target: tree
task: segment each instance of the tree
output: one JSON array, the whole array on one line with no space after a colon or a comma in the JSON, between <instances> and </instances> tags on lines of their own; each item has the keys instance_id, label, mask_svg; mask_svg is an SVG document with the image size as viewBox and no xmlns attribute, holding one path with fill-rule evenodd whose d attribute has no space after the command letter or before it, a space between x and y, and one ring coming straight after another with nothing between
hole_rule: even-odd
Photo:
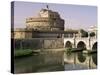
<instances>
[{"instance_id":1,"label":"tree","mask_svg":"<svg viewBox=\"0 0 100 75\"><path fill-rule=\"evenodd\" d=\"M90 37L94 37L95 35L94 31L93 33L92 31L90 34Z\"/></svg>"},{"instance_id":2,"label":"tree","mask_svg":"<svg viewBox=\"0 0 100 75\"><path fill-rule=\"evenodd\" d=\"M88 37L88 32L82 29L80 29L81 37Z\"/></svg>"}]
</instances>

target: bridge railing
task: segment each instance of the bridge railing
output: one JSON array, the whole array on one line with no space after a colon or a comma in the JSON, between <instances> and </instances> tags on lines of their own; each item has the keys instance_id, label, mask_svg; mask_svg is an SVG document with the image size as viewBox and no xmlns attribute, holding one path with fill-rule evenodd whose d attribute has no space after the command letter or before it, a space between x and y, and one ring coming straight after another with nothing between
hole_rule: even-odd
<instances>
[{"instance_id":1,"label":"bridge railing","mask_svg":"<svg viewBox=\"0 0 100 75\"><path fill-rule=\"evenodd\" d=\"M97 39L97 37L90 37L90 39Z\"/></svg>"},{"instance_id":2,"label":"bridge railing","mask_svg":"<svg viewBox=\"0 0 100 75\"><path fill-rule=\"evenodd\" d=\"M97 37L80 37L76 36L78 37L65 37L63 38L72 39L97 39Z\"/></svg>"}]
</instances>

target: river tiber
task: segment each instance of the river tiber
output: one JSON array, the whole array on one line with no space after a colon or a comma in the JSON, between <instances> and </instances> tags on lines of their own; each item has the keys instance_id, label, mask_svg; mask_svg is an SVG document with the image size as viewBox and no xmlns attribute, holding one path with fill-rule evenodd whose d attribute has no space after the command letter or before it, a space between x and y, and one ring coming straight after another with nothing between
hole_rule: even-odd
<instances>
[{"instance_id":1,"label":"river tiber","mask_svg":"<svg viewBox=\"0 0 100 75\"><path fill-rule=\"evenodd\" d=\"M90 29L89 27L87 32L83 29L79 29L77 30L73 28L71 29L65 29L65 19L60 16L63 14L61 14L57 11L50 9L50 7L49 5L45 5L45 7L40 9L38 13L37 12L37 17L31 16L26 18L25 23L25 28L16 28L13 30L12 31L12 39L14 39L14 73L26 73L43 72L62 71L75 70L92 69L96 69L97 67L97 27L95 26L90 26ZM67 17L67 14L66 15Z\"/></svg>"}]
</instances>

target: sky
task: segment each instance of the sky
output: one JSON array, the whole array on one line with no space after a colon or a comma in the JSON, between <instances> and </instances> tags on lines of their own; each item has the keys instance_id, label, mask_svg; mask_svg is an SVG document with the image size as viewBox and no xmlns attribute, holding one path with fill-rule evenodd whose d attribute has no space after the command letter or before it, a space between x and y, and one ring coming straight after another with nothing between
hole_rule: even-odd
<instances>
[{"instance_id":1,"label":"sky","mask_svg":"<svg viewBox=\"0 0 100 75\"><path fill-rule=\"evenodd\" d=\"M14 4L14 28L24 28L26 27L26 23L25 22L26 18L31 17L37 16L39 12L42 8L46 8L46 5L48 5L50 10L58 12L60 14L61 18L65 20L65 25L64 25L66 29L71 29L69 28L74 29L83 29L87 30L88 29L92 26L96 26L97 24L97 7L95 6L79 5L63 4L54 4L48 3L50 4L46 3L42 3L30 2L16 1Z\"/></svg>"}]
</instances>

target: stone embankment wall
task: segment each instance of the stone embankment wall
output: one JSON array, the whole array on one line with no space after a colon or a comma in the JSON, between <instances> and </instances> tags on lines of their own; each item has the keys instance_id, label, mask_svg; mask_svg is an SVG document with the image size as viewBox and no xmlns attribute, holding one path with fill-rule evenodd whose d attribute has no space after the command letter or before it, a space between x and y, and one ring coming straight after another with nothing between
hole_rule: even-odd
<instances>
[{"instance_id":1,"label":"stone embankment wall","mask_svg":"<svg viewBox=\"0 0 100 75\"><path fill-rule=\"evenodd\" d=\"M64 53L63 46L63 42L62 38L57 39L59 38L51 38L53 39L49 38L51 39L45 38L35 38L33 39L16 39L14 43L15 45L15 50L22 49L29 49L36 50L40 49L41 50L40 54L43 59L42 60L43 62L42 63L46 65L46 64L49 65L56 65L60 66L58 65L63 66L64 64Z\"/></svg>"},{"instance_id":2,"label":"stone embankment wall","mask_svg":"<svg viewBox=\"0 0 100 75\"><path fill-rule=\"evenodd\" d=\"M34 38L32 39L15 39L14 46L15 44L15 49L56 49L63 48L64 43L63 45L63 39L61 38L57 39L59 38Z\"/></svg>"}]
</instances>

